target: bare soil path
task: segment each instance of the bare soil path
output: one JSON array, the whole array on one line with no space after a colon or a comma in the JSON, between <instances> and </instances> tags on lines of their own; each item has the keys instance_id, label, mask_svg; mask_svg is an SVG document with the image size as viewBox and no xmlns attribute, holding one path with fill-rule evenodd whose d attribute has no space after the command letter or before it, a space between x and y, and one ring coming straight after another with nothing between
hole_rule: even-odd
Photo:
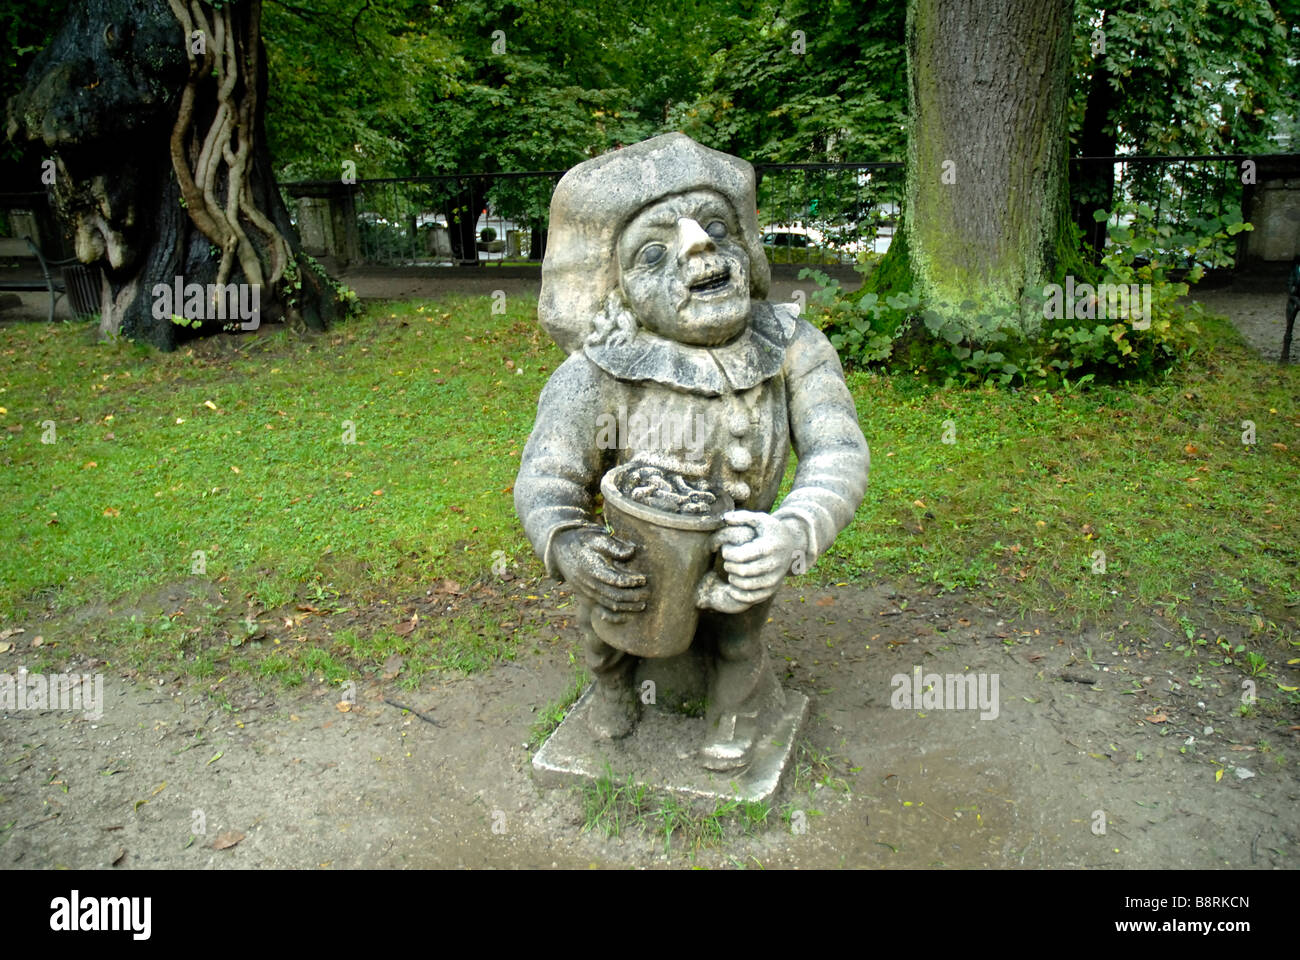
<instances>
[{"instance_id":1,"label":"bare soil path","mask_svg":"<svg viewBox=\"0 0 1300 960\"><path fill-rule=\"evenodd\" d=\"M490 671L408 691L377 674L360 684L357 702L340 711L337 688L321 686L269 693L234 680L221 685L223 708L207 685L106 672L104 716L96 722L70 711L8 711L0 725L0 868L241 868L710 866L787 867L1094 867L1295 869L1300 863L1295 707L1262 704L1242 717L1243 672L1165 649L1182 631L1159 617L1078 631L1043 613L1016 620L974 598L903 585L788 587L779 595L767 638L787 683L812 697L811 722L767 824L691 851L680 835L666 852L663 839L635 824L611 839L585 825L580 792L539 789L530 777L529 733L537 712L572 685L577 644L556 584L515 582L501 602L534 596L553 629ZM998 677L997 717L969 709L894 709L890 699L916 665L926 674L979 674ZM795 832L778 814L801 811L807 832ZM0 657L0 671L16 671L22 648ZM1233 635L1207 612L1207 633ZM1296 685L1295 668L1284 668L1278 682ZM1260 695L1282 696L1260 679Z\"/></svg>"}]
</instances>

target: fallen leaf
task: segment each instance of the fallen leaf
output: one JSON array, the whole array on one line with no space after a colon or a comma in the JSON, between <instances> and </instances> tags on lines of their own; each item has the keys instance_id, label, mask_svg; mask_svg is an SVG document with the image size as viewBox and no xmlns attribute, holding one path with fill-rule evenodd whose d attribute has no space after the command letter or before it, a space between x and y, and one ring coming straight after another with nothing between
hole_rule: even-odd
<instances>
[{"instance_id":1,"label":"fallen leaf","mask_svg":"<svg viewBox=\"0 0 1300 960\"><path fill-rule=\"evenodd\" d=\"M39 636L34 637L31 643L33 648L38 648L44 645L44 640L43 636Z\"/></svg>"},{"instance_id":2,"label":"fallen leaf","mask_svg":"<svg viewBox=\"0 0 1300 960\"><path fill-rule=\"evenodd\" d=\"M339 712L346 713L350 712L352 708L352 703L348 701L340 701L336 704L336 708Z\"/></svg>"},{"instance_id":3,"label":"fallen leaf","mask_svg":"<svg viewBox=\"0 0 1300 960\"><path fill-rule=\"evenodd\" d=\"M383 666L381 675L384 680L392 680L396 678L402 669L405 662L404 657L395 654L387 659Z\"/></svg>"},{"instance_id":4,"label":"fallen leaf","mask_svg":"<svg viewBox=\"0 0 1300 960\"><path fill-rule=\"evenodd\" d=\"M1216 783L1222 779L1223 773L1223 769L1216 769L1215 775L1215 779Z\"/></svg>"},{"instance_id":5,"label":"fallen leaf","mask_svg":"<svg viewBox=\"0 0 1300 960\"><path fill-rule=\"evenodd\" d=\"M222 850L234 847L245 838L245 834L231 830L218 835L215 839L212 845L212 849L217 850Z\"/></svg>"},{"instance_id":6,"label":"fallen leaf","mask_svg":"<svg viewBox=\"0 0 1300 960\"><path fill-rule=\"evenodd\" d=\"M25 632L25 628L8 628L0 632L0 640L7 640L8 638Z\"/></svg>"},{"instance_id":7,"label":"fallen leaf","mask_svg":"<svg viewBox=\"0 0 1300 960\"><path fill-rule=\"evenodd\" d=\"M834 597L827 595L817 599L814 605L825 607L834 605Z\"/></svg>"},{"instance_id":8,"label":"fallen leaf","mask_svg":"<svg viewBox=\"0 0 1300 960\"><path fill-rule=\"evenodd\" d=\"M959 618L957 622L960 626L964 627L968 627L971 625L971 621L967 618Z\"/></svg>"},{"instance_id":9,"label":"fallen leaf","mask_svg":"<svg viewBox=\"0 0 1300 960\"><path fill-rule=\"evenodd\" d=\"M217 408L215 404L210 400L205 400L203 405L208 408L215 411Z\"/></svg>"},{"instance_id":10,"label":"fallen leaf","mask_svg":"<svg viewBox=\"0 0 1300 960\"><path fill-rule=\"evenodd\" d=\"M411 619L400 623L394 629L394 633L400 636L408 636L414 629L418 620L418 615L413 615Z\"/></svg>"},{"instance_id":11,"label":"fallen leaf","mask_svg":"<svg viewBox=\"0 0 1300 960\"><path fill-rule=\"evenodd\" d=\"M9 652L15 648L15 644L8 642L0 642L0 653Z\"/></svg>"},{"instance_id":12,"label":"fallen leaf","mask_svg":"<svg viewBox=\"0 0 1300 960\"><path fill-rule=\"evenodd\" d=\"M126 854L126 850L123 846L118 852L111 862L111 866L117 867L124 859Z\"/></svg>"},{"instance_id":13,"label":"fallen leaf","mask_svg":"<svg viewBox=\"0 0 1300 960\"><path fill-rule=\"evenodd\" d=\"M1158 710L1151 715L1150 715L1145 718L1148 722L1155 723L1163 723L1168 722L1169 718L1164 712Z\"/></svg>"}]
</instances>

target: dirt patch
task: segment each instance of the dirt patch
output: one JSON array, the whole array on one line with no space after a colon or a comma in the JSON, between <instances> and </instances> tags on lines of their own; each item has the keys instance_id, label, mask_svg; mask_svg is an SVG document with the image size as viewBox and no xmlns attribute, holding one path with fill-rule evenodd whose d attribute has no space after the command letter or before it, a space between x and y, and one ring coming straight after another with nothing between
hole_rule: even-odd
<instances>
[{"instance_id":1,"label":"dirt patch","mask_svg":"<svg viewBox=\"0 0 1300 960\"><path fill-rule=\"evenodd\" d=\"M321 684L268 694L235 677L217 686L107 672L104 715L96 721L72 711L7 711L0 726L0 864L9 867L424 867L654 865L766 866L1296 868L1297 710L1275 686L1296 686L1295 668L1274 664L1276 680L1256 680L1262 701L1241 715L1243 671L1173 650L1180 630L1156 618L1078 632L1040 613L1017 620L969 594L936 595L913 586L786 587L774 605L768 642L787 683L812 697L811 719L795 773L787 778L767 825L691 852L633 827L612 839L584 829L582 797L575 791L540 789L532 782L527 742L538 713L572 688L578 648L561 589L542 583L518 585L547 599L548 628L518 645L515 659L469 677L445 677L407 691L381 670L358 677L356 702L339 706L339 687ZM997 712L890 705L916 665L927 674L998 678ZM0 670L13 673L22 660L18 651L0 656ZM98 660L68 667L94 673Z\"/></svg>"}]
</instances>

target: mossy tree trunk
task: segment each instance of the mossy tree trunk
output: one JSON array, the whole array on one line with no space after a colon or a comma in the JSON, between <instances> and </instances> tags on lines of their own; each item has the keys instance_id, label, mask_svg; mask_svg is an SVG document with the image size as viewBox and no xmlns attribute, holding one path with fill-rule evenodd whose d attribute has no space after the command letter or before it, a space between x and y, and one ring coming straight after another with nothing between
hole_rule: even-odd
<instances>
[{"instance_id":1,"label":"mossy tree trunk","mask_svg":"<svg viewBox=\"0 0 1300 960\"><path fill-rule=\"evenodd\" d=\"M1070 76L1071 4L1068 0L911 0L908 7L907 38L909 92L908 149L904 206L905 251L912 290L934 306L961 318L963 302L974 302L981 311L1016 306L1026 294L1035 295L1051 275L1068 231L1067 186L1067 105ZM1021 322L1028 330L1041 318L1022 310Z\"/></svg>"},{"instance_id":2,"label":"mossy tree trunk","mask_svg":"<svg viewBox=\"0 0 1300 960\"><path fill-rule=\"evenodd\" d=\"M260 32L261 0L229 0L213 3L196 0L88 0L73 6L62 28L32 65L23 91L9 103L8 135L43 143L53 162L52 198L62 220L74 233L78 259L103 264L101 330L172 349L183 336L229 329L245 318L215 319L216 304L204 304L202 325L181 329L169 316L189 313L171 297L165 316L153 291L157 284L212 284L257 286L261 322L290 319L321 330L341 311L332 285L305 265L299 240L277 188L264 133L267 76Z\"/></svg>"}]
</instances>

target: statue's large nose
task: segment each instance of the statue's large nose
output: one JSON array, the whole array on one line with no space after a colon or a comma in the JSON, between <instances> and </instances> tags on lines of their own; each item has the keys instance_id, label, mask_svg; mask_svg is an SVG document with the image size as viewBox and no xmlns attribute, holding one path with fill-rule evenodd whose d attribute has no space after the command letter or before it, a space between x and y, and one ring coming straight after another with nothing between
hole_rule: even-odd
<instances>
[{"instance_id":1,"label":"statue's large nose","mask_svg":"<svg viewBox=\"0 0 1300 960\"><path fill-rule=\"evenodd\" d=\"M678 236L678 259L682 260L695 254L705 252L714 248L713 240L694 218L679 218L677 222Z\"/></svg>"}]
</instances>

